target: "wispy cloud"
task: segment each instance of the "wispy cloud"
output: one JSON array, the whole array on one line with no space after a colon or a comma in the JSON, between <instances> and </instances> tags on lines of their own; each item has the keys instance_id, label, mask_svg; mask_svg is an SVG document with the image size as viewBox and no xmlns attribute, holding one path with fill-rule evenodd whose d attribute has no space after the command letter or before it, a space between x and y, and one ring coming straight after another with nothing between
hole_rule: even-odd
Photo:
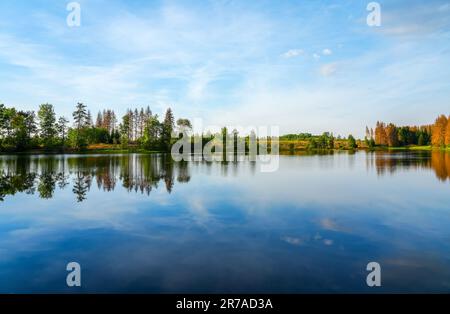
<instances>
[{"instance_id":1,"label":"wispy cloud","mask_svg":"<svg viewBox=\"0 0 450 314\"><path fill-rule=\"evenodd\" d=\"M287 58L291 58L299 56L304 54L304 51L301 49L291 49L282 54L282 57Z\"/></svg>"},{"instance_id":2,"label":"wispy cloud","mask_svg":"<svg viewBox=\"0 0 450 314\"><path fill-rule=\"evenodd\" d=\"M318 2L269 2L265 8L248 2L213 1L189 6L183 1L144 4L138 8L123 1L100 1L82 2L82 27L70 29L65 24L66 9L52 4L26 8L0 3L0 11L8 12L0 22L0 101L21 108L37 107L42 101L55 103L57 112L70 117L73 104L83 100L93 112L105 106L115 108L120 114L129 106L150 105L155 112L172 105L177 115L193 118L200 115L207 123L280 124L286 132L297 132L303 129L322 130L325 114L328 128L337 133L362 134L364 125L372 123L367 118L381 119L388 115L412 121L428 118L413 111L406 112L402 106L407 103L409 107L419 106L424 102L433 109L432 116L448 107L450 92L444 83L450 79L450 74L445 70L450 62L448 4L444 1L430 1L426 6L417 1L382 5L382 27L372 28L367 26L364 19L347 19L349 15L360 16L360 7L355 4L334 6L323 9ZM18 23L24 15L28 23Z\"/></svg>"},{"instance_id":3,"label":"wispy cloud","mask_svg":"<svg viewBox=\"0 0 450 314\"><path fill-rule=\"evenodd\" d=\"M320 67L320 71L321 75L328 77L329 76L333 75L337 70L337 64L335 63L328 63L330 64L325 64Z\"/></svg>"}]
</instances>

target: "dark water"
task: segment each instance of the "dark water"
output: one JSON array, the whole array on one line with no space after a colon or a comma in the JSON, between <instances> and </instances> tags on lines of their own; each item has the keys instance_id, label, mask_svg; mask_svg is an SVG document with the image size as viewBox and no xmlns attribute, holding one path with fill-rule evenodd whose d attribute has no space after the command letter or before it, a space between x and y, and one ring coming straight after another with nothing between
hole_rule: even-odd
<instances>
[{"instance_id":1,"label":"dark water","mask_svg":"<svg viewBox=\"0 0 450 314\"><path fill-rule=\"evenodd\" d=\"M0 293L42 292L343 292L438 292L450 292L450 154L436 152L408 153L337 153L326 155L281 156L279 171L262 174L254 162L209 163L201 162L173 163L165 156L133 155L0 156ZM380 263L382 270L382 288L369 288L366 284L366 264L372 261ZM66 287L66 264L77 261L82 267L82 288Z\"/></svg>"}]
</instances>

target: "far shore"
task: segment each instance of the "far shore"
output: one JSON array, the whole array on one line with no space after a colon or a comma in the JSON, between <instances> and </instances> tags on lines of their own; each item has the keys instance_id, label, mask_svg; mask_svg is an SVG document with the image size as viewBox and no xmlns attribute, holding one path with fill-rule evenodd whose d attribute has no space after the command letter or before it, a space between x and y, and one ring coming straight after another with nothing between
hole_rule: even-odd
<instances>
[{"instance_id":1,"label":"far shore","mask_svg":"<svg viewBox=\"0 0 450 314\"><path fill-rule=\"evenodd\" d=\"M77 150L68 148L66 149L57 149L53 150L43 149L35 149L18 152L11 151L7 152L0 152L0 154L5 155L11 154L16 155L48 154L123 154L137 153L142 154L152 154L165 153L164 151L148 150L136 147L122 147L121 145L107 144L103 144L99 145L92 145L82 150ZM311 149L301 145L288 148L284 145L280 145L279 153L282 155L287 154L307 152L314 153L312 152L337 151L445 151L450 152L450 147L442 148L430 146L420 146L414 145L398 147L378 146L372 148L364 147L359 147L354 149L350 149L347 147L342 147L331 149Z\"/></svg>"}]
</instances>

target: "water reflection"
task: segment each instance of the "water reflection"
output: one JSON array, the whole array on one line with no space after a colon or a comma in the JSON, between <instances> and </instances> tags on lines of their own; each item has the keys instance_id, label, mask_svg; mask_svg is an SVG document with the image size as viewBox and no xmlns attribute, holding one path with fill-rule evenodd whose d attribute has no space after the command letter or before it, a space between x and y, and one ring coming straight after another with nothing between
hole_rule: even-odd
<instances>
[{"instance_id":1,"label":"water reflection","mask_svg":"<svg viewBox=\"0 0 450 314\"><path fill-rule=\"evenodd\" d=\"M112 192L119 186L129 192L139 192L150 196L151 191L163 185L168 193L172 192L175 182L186 183L190 181L191 177L189 164L196 166L204 163L208 174L211 163L195 160L188 162L174 162L168 155L129 155L93 155L87 156L73 155L65 156L61 155L15 156L1 156L0 161L0 201L4 200L6 196L18 193L36 194L43 199L51 199L57 189L64 189L72 183L72 191L77 202L85 201L93 183L97 185L98 189L107 192ZM375 169L379 176L394 173L402 169L432 169L439 180L444 182L450 179L450 153L436 151L416 152L374 152L366 154L366 169ZM222 162L221 169L221 176L237 176L239 161L235 160L230 162ZM332 156L347 155L350 169L354 167L355 157L354 153L322 152L318 156L327 155ZM320 167L323 169L335 167L333 159L319 159ZM252 174L257 170L254 163L247 164ZM303 153L304 158L317 155L310 153Z\"/></svg>"},{"instance_id":2,"label":"water reflection","mask_svg":"<svg viewBox=\"0 0 450 314\"><path fill-rule=\"evenodd\" d=\"M40 198L49 199L53 197L56 189L63 189L72 182L73 186L72 190L78 203L85 200L93 182L97 184L98 189L108 192L113 191L119 184L129 192L139 192L149 196L153 188L157 188L162 183L169 194L172 190L175 180L180 183L187 183L190 179L190 174L186 162L174 163L170 156L128 155L98 155L96 156L27 156L13 157L5 156L0 159L0 201L4 200L6 196L18 193L38 194Z\"/></svg>"},{"instance_id":3,"label":"water reflection","mask_svg":"<svg viewBox=\"0 0 450 314\"><path fill-rule=\"evenodd\" d=\"M392 174L403 169L415 170L432 169L439 180L443 182L450 180L450 154L442 151L419 151L415 152L375 152L366 155L366 164L369 169L375 168L378 175Z\"/></svg>"},{"instance_id":4,"label":"water reflection","mask_svg":"<svg viewBox=\"0 0 450 314\"><path fill-rule=\"evenodd\" d=\"M379 292L450 292L450 225L448 184L449 156L438 152L382 152L349 154L345 151L320 155L280 156L280 170L270 173L261 173L257 164L248 161L208 162L193 160L186 163L175 163L163 155L106 155L0 156L0 190L4 201L0 206L0 293L59 292L125 292L216 293ZM83 285L79 291L65 286L66 264L71 261L79 261L83 268ZM377 260L382 266L383 287L375 290L366 286L366 264Z\"/></svg>"}]
</instances>

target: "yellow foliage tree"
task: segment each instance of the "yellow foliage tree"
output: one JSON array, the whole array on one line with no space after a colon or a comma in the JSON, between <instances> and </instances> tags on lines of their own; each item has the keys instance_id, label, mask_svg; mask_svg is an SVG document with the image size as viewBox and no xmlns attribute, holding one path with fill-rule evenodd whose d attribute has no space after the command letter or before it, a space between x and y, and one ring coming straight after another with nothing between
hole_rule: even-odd
<instances>
[{"instance_id":1,"label":"yellow foliage tree","mask_svg":"<svg viewBox=\"0 0 450 314\"><path fill-rule=\"evenodd\" d=\"M432 126L432 145L435 146L441 146L445 145L446 141L446 132L448 121L447 117L444 115L440 115Z\"/></svg>"}]
</instances>

